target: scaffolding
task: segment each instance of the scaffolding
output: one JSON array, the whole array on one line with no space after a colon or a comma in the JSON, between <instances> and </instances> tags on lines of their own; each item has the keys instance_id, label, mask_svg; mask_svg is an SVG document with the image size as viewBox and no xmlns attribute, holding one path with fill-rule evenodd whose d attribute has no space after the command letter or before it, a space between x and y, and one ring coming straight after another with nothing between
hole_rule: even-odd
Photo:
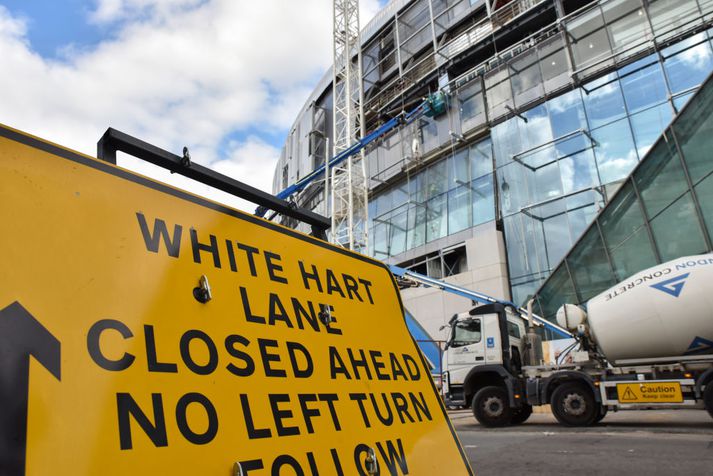
<instances>
[{"instance_id":1,"label":"scaffolding","mask_svg":"<svg viewBox=\"0 0 713 476\"><path fill-rule=\"evenodd\" d=\"M334 46L334 66L333 89L334 93L333 122L333 152L335 157L347 150L356 142L364 136L363 107L363 92L361 78L361 55L359 13L359 0L334 0L333 22ZM366 252L368 243L367 185L364 155L362 151L357 154L351 155L347 160L331 169L331 241L356 251Z\"/></svg>"}]
</instances>

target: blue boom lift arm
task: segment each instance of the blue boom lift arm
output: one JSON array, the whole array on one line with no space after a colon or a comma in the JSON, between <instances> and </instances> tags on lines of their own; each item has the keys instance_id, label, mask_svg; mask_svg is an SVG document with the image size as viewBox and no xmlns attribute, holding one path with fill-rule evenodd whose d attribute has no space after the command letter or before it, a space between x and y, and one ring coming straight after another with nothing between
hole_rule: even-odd
<instances>
[{"instance_id":1,"label":"blue boom lift arm","mask_svg":"<svg viewBox=\"0 0 713 476\"><path fill-rule=\"evenodd\" d=\"M497 303L511 307L515 310L522 316L527 316L527 311L511 302L494 298L490 296L439 280L390 264L389 268L392 274L397 277L409 279L427 287L434 287L483 304ZM547 329L564 338L569 338L574 337L567 330L533 313L533 319Z\"/></svg>"},{"instance_id":2,"label":"blue boom lift arm","mask_svg":"<svg viewBox=\"0 0 713 476\"><path fill-rule=\"evenodd\" d=\"M328 162L329 168L335 167L348 158L358 153L369 144L390 131L400 125L408 125L423 115L434 116L445 111L445 93L440 91L427 97L424 101L411 111L399 114L362 138L358 140L347 149L332 157ZM324 174L327 164L322 164L309 174L280 192L275 196L284 200L303 190L311 183ZM264 217L268 209L261 206L255 210L255 216Z\"/></svg>"}]
</instances>

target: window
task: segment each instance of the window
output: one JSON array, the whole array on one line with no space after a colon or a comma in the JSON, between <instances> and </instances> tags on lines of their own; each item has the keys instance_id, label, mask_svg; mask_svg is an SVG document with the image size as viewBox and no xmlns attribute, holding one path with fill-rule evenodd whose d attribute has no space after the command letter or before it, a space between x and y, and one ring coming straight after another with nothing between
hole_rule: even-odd
<instances>
[{"instance_id":1,"label":"window","mask_svg":"<svg viewBox=\"0 0 713 476\"><path fill-rule=\"evenodd\" d=\"M658 62L650 65L621 78L621 85L629 113L634 113L642 110L648 107L665 101L668 93L661 68Z\"/></svg>"},{"instance_id":2,"label":"window","mask_svg":"<svg viewBox=\"0 0 713 476\"><path fill-rule=\"evenodd\" d=\"M520 327L515 323L508 321L507 320L508 333L510 337L512 337L516 339L520 339L521 338Z\"/></svg>"},{"instance_id":3,"label":"window","mask_svg":"<svg viewBox=\"0 0 713 476\"><path fill-rule=\"evenodd\" d=\"M674 55L666 59L664 65L671 89L672 94L678 93L699 85L707 76L713 68L713 55L710 47L707 41L706 41ZM698 37L705 40L705 34L701 33ZM665 49L664 54L668 53ZM679 46L675 45L672 48Z\"/></svg>"},{"instance_id":4,"label":"window","mask_svg":"<svg viewBox=\"0 0 713 476\"><path fill-rule=\"evenodd\" d=\"M638 161L638 157L634 145L628 120L624 119L596 130L592 133L593 137L596 142L595 152L601 183L605 184L619 180L627 177Z\"/></svg>"},{"instance_id":5,"label":"window","mask_svg":"<svg viewBox=\"0 0 713 476\"><path fill-rule=\"evenodd\" d=\"M705 252L707 248L704 239L701 228L690 193L687 193L651 221L651 227L662 261L667 261L682 256L697 254Z\"/></svg>"},{"instance_id":6,"label":"window","mask_svg":"<svg viewBox=\"0 0 713 476\"><path fill-rule=\"evenodd\" d=\"M583 97L588 119L591 130L607 124L617 119L624 117L626 112L619 82L613 73L588 84L583 87L584 92Z\"/></svg>"},{"instance_id":7,"label":"window","mask_svg":"<svg viewBox=\"0 0 713 476\"><path fill-rule=\"evenodd\" d=\"M284 165L282 171L282 188L284 189L287 187L288 183L288 174L289 168L288 170L288 165Z\"/></svg>"},{"instance_id":8,"label":"window","mask_svg":"<svg viewBox=\"0 0 713 476\"><path fill-rule=\"evenodd\" d=\"M482 91L481 81L478 79L472 81L466 86L462 88L458 91L458 99L460 108L461 120L465 122L484 114L484 103Z\"/></svg>"},{"instance_id":9,"label":"window","mask_svg":"<svg viewBox=\"0 0 713 476\"><path fill-rule=\"evenodd\" d=\"M482 338L481 329L481 323L480 319L471 319L456 321L453 330L453 338L451 342L451 347L461 347L480 342Z\"/></svg>"}]
</instances>

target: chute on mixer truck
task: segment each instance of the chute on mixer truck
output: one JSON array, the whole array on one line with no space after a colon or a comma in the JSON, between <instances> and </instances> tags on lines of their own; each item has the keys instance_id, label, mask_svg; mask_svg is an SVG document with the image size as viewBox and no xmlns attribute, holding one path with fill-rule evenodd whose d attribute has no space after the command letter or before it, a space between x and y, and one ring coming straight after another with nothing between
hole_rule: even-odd
<instances>
[{"instance_id":1,"label":"chute on mixer truck","mask_svg":"<svg viewBox=\"0 0 713 476\"><path fill-rule=\"evenodd\" d=\"M506 304L496 303L479 306L468 312L455 315L450 322L451 331L443 358L443 383L447 404L470 406L477 420L487 426L500 426L525 422L534 406L549 404L559 423L570 426L588 426L601 420L609 410L650 409L705 409L713 415L713 254L684 257L645 270L616 285L591 299L587 304L587 311L572 304L563 305L557 312L557 323L573 333L573 343L555 362L545 364L542 357L542 344L531 316Z\"/></svg>"}]
</instances>

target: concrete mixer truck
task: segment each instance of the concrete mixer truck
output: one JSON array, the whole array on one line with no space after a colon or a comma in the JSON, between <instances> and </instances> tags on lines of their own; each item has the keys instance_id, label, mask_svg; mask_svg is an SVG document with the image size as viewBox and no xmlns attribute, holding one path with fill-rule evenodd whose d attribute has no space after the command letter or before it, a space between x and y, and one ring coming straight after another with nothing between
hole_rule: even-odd
<instances>
[{"instance_id":1,"label":"concrete mixer truck","mask_svg":"<svg viewBox=\"0 0 713 476\"><path fill-rule=\"evenodd\" d=\"M549 404L554 415L561 424L569 426L587 426L599 422L609 410L652 409L705 409L713 417L713 253L680 258L642 271L589 300L585 309L566 303L557 312L558 324L572 332L574 338L556 362L544 363L541 342L530 308L522 313L508 305L495 303L478 306L467 312L454 315L449 324L450 332L443 358L443 390L447 405L471 406L475 417L481 424L492 427L523 423L531 415L533 406Z\"/></svg>"}]
</instances>

